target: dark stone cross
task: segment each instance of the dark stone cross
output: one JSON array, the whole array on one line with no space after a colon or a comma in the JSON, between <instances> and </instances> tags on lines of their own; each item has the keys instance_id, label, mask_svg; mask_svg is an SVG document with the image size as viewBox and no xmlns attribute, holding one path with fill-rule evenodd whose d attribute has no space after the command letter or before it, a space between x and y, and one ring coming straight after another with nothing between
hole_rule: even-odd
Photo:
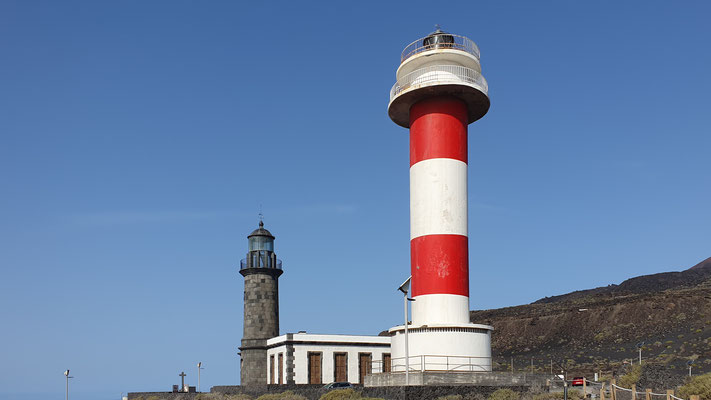
<instances>
[{"instance_id":1,"label":"dark stone cross","mask_svg":"<svg viewBox=\"0 0 711 400\"><path fill-rule=\"evenodd\" d=\"M186 375L183 370L179 376L181 377L181 391L182 391L185 385L184 384L184 379Z\"/></svg>"}]
</instances>

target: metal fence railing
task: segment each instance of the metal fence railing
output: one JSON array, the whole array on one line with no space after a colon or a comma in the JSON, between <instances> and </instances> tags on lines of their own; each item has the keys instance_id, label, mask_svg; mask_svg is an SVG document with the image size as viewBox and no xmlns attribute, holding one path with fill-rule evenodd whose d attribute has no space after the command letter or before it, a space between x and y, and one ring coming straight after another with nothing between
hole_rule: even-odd
<instances>
[{"instance_id":1,"label":"metal fence railing","mask_svg":"<svg viewBox=\"0 0 711 400\"><path fill-rule=\"evenodd\" d=\"M477 71L473 69L456 65L435 65L416 70L398 79L390 91L390 101L406 90L439 84L455 83L461 83L476 85L484 94L488 94L488 84L482 75Z\"/></svg>"},{"instance_id":2,"label":"metal fence railing","mask_svg":"<svg viewBox=\"0 0 711 400\"><path fill-rule=\"evenodd\" d=\"M282 260L278 259L274 257L270 257L257 254L257 255L247 258L240 260L240 270L250 268L259 268L282 269Z\"/></svg>"},{"instance_id":3,"label":"metal fence railing","mask_svg":"<svg viewBox=\"0 0 711 400\"><path fill-rule=\"evenodd\" d=\"M444 356L433 355L409 356L409 371L414 372L426 372L430 371L445 372L486 372L491 371L491 357L485 357ZM405 373L407 364L405 357L399 357L390 359L389 365L381 360L374 360L372 363L372 373L392 372L393 373Z\"/></svg>"},{"instance_id":4,"label":"metal fence railing","mask_svg":"<svg viewBox=\"0 0 711 400\"><path fill-rule=\"evenodd\" d=\"M448 33L440 33L442 34L431 35L416 40L406 46L401 55L401 62L419 53L431 50L440 49L455 49L464 51L474 56L478 59L480 58L480 51L477 45L467 37Z\"/></svg>"}]
</instances>

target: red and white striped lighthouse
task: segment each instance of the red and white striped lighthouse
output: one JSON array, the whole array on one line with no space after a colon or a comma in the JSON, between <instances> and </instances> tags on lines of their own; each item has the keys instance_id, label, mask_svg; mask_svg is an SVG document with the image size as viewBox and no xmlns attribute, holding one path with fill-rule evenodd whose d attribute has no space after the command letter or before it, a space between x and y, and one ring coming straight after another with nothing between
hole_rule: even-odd
<instances>
[{"instance_id":1,"label":"red and white striped lighthouse","mask_svg":"<svg viewBox=\"0 0 711 400\"><path fill-rule=\"evenodd\" d=\"M396 124L410 129L410 215L411 271L412 323L409 327L409 352L405 348L405 326L392 327L393 371L406 364L397 361L409 353L409 365L418 370L448 370L450 365L464 366L460 370L491 371L490 326L471 324L469 316L469 287L467 179L467 126L485 115L489 108L488 87L481 73L479 48L468 38L439 30L410 44L403 52L397 74L397 81L390 93L389 115Z\"/></svg>"}]
</instances>

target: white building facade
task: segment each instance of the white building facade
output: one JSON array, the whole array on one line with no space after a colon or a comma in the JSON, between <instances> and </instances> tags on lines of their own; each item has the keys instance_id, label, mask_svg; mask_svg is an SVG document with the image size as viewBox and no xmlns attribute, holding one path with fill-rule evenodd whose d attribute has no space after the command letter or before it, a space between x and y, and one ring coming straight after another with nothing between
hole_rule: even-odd
<instances>
[{"instance_id":1,"label":"white building facade","mask_svg":"<svg viewBox=\"0 0 711 400\"><path fill-rule=\"evenodd\" d=\"M302 333L287 334L272 338L267 340L267 384L327 384L333 382L349 382L353 384L363 384L365 375L373 373L391 371L391 338L387 336L369 336L312 334Z\"/></svg>"}]
</instances>

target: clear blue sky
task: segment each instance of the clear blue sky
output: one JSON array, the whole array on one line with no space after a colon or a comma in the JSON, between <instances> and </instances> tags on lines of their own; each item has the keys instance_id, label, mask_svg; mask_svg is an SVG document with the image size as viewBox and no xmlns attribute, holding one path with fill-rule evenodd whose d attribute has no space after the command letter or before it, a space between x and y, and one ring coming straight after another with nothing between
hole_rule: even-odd
<instances>
[{"instance_id":1,"label":"clear blue sky","mask_svg":"<svg viewBox=\"0 0 711 400\"><path fill-rule=\"evenodd\" d=\"M401 322L401 298L395 291L409 270L408 133L389 120L385 109L403 46L433 30L434 23L478 42L493 104L488 115L470 127L469 207L471 307L477 309L519 305L550 295L619 282L632 276L687 268L711 255L711 180L709 154L711 147L709 2L599 1L330 2L64 1L1 1L0 5L0 373L0 399L62 399L65 368L71 368L73 399L117 399L122 391L168 390L183 369L193 385L197 361L205 363L202 387L238 383L236 349L242 336L242 279L237 270L261 206L286 273L281 277L281 331L374 334Z\"/></svg>"}]
</instances>

